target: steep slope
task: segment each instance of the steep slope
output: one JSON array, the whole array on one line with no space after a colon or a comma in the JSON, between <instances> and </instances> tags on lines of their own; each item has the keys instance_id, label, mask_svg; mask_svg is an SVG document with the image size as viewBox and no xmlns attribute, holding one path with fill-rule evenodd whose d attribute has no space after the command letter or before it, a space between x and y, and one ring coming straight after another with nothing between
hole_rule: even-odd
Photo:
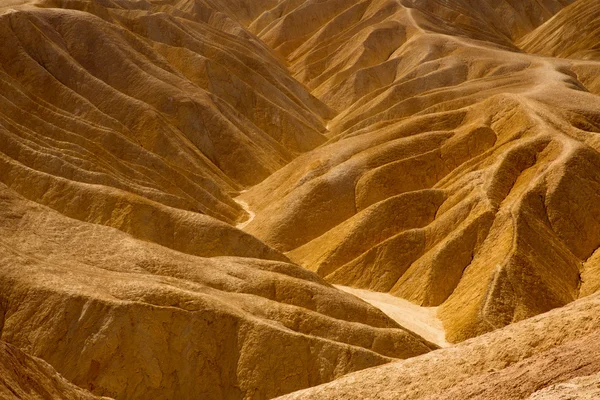
<instances>
[{"instance_id":1,"label":"steep slope","mask_svg":"<svg viewBox=\"0 0 600 400\"><path fill-rule=\"evenodd\" d=\"M10 344L0 341L0 398L6 399L15 398L27 400L32 399L90 400L99 398L79 388L65 380L50 366L42 360L29 356Z\"/></svg>"},{"instance_id":2,"label":"steep slope","mask_svg":"<svg viewBox=\"0 0 600 400\"><path fill-rule=\"evenodd\" d=\"M406 0L403 4L425 11L434 18L449 22L453 29L459 28L467 32L470 37L477 38L482 38L488 31L500 38L507 38L509 43L534 29L553 16L563 8L577 0L549 0L544 1L526 0L503 0L488 2L472 0L421 1L414 0Z\"/></svg>"},{"instance_id":3,"label":"steep slope","mask_svg":"<svg viewBox=\"0 0 600 400\"><path fill-rule=\"evenodd\" d=\"M580 279L600 243L600 177L596 172L600 166L600 102L577 77L580 67L598 75L600 64L542 58L464 37L451 36L429 29L425 13L393 3L372 2L357 11L339 11L338 17L322 16L323 26L291 43L298 49L288 55L293 68L318 68L314 74L296 74L316 95L335 109L342 110L328 125L330 140L326 144L298 158L241 196L256 216L244 229L335 284L393 293L423 306L441 306L440 314L452 342L463 340L566 304L579 297ZM281 28L260 31L266 42L276 47L279 34L288 41L288 17L279 18ZM315 47L313 41L326 44L325 32L333 32L331 46Z\"/></svg>"},{"instance_id":4,"label":"steep slope","mask_svg":"<svg viewBox=\"0 0 600 400\"><path fill-rule=\"evenodd\" d=\"M411 16L415 11L420 21L433 31L495 42L507 46L513 46L512 41L533 30L575 0L550 0L542 3L534 0L519 1L513 0L503 0L492 2L483 2L472 0L423 1L411 0L396 1L382 0L365 0L353 3L339 0L312 1L284 0L267 10L250 24L250 29L281 54L288 56L295 50L303 48L315 54L306 44L313 43L322 51L333 44L344 35L353 34L373 26L363 23L370 18L372 22L379 23L389 20L389 16L403 14L406 8Z\"/></svg>"},{"instance_id":5,"label":"steep slope","mask_svg":"<svg viewBox=\"0 0 600 400\"><path fill-rule=\"evenodd\" d=\"M581 0L562 10L550 20L523 38L519 42L520 47L529 52L547 56L600 61L600 4L592 0Z\"/></svg>"},{"instance_id":6,"label":"steep slope","mask_svg":"<svg viewBox=\"0 0 600 400\"><path fill-rule=\"evenodd\" d=\"M559 57L579 60L573 64L572 70L577 74L578 79L590 92L600 95L600 75L597 70L597 63L600 59L600 4L594 1L580 0L563 10L550 20L520 40L517 44L527 52L540 54L544 56ZM589 62L581 61L582 60L589 60Z\"/></svg>"},{"instance_id":7,"label":"steep slope","mask_svg":"<svg viewBox=\"0 0 600 400\"><path fill-rule=\"evenodd\" d=\"M70 381L94 393L119 398L267 398L331 380L352 371L427 352L436 347L404 329L376 309L333 288L313 274L290 263L286 256L233 226L247 217L245 209L232 198L244 187L258 182L299 155L325 142L323 122L334 114L293 78L278 58L235 19L243 19L234 3L49 1L37 5L9 3L0 16L0 125L1 249L0 292L1 338L45 360Z\"/></svg>"},{"instance_id":8,"label":"steep slope","mask_svg":"<svg viewBox=\"0 0 600 400\"><path fill-rule=\"evenodd\" d=\"M204 213L230 223L244 218L244 212L231 198L241 187L258 182L288 162L299 152L308 150L323 142L321 115L328 116L329 110L294 81L264 47L216 29L183 13L160 13L141 5L104 7L95 2L79 3L66 2L64 6L75 5L99 15L70 10L25 8L0 15L2 108L1 118L2 166L1 180L29 198L52 206L70 215L75 214L31 189L23 188L22 181L31 179L45 182L35 187L64 187L61 195L67 203L84 193L94 193L86 184L99 185L113 189L108 201L121 202L142 197L172 208ZM89 220L103 219L97 214L76 217Z\"/></svg>"},{"instance_id":9,"label":"steep slope","mask_svg":"<svg viewBox=\"0 0 600 400\"><path fill-rule=\"evenodd\" d=\"M463 38L483 40L490 44L516 49L511 39L515 39L532 30L572 1L546 1L543 5L533 0L521 1L503 0L490 3L486 2L462 0L438 1L410 1L366 0L354 3L340 0L318 1L287 0L280 3L274 8L264 13L249 26L251 30L290 62L290 69L300 81L305 82L315 95L340 112L357 100L356 95L364 96L373 91L372 85L379 83L385 86L394 80L393 73L401 59L396 53L426 31L430 38L441 34L446 40L450 34L456 39ZM420 63L429 61L442 46L416 44L421 47ZM343 81L355 91L334 92L336 86L341 87Z\"/></svg>"},{"instance_id":10,"label":"steep slope","mask_svg":"<svg viewBox=\"0 0 600 400\"><path fill-rule=\"evenodd\" d=\"M199 258L135 239L113 228L80 222L28 201L3 186L0 192L0 259L3 266L0 272L0 313L3 317L0 338L48 362L70 381L95 393L120 399L151 398L267 398L334 379L348 372L424 353L436 347L402 328L373 307L328 285L315 275L297 266L281 262L235 257Z\"/></svg>"},{"instance_id":11,"label":"steep slope","mask_svg":"<svg viewBox=\"0 0 600 400\"><path fill-rule=\"evenodd\" d=\"M395 399L523 399L544 388L576 378L596 374L600 366L600 359L596 344L599 338L598 325L599 295L579 300L567 306L462 343L453 347L439 350L426 355L349 375L337 381L282 397L282 399Z\"/></svg>"},{"instance_id":12,"label":"steep slope","mask_svg":"<svg viewBox=\"0 0 600 400\"><path fill-rule=\"evenodd\" d=\"M563 390L553 385L599 371L597 290L600 290L600 60L595 57L595 4L587 0L45 0L32 5L18 0L0 3L0 339L42 359L79 388L119 399L265 399L342 378L292 398L521 398ZM52 377L55 372L24 357L25 375ZM590 22L578 44L561 41L550 32L573 38L572 28ZM79 393L58 377L44 389ZM415 323L402 310L430 307ZM332 283L383 307L392 318ZM467 341L442 350L417 334L445 345Z\"/></svg>"}]
</instances>

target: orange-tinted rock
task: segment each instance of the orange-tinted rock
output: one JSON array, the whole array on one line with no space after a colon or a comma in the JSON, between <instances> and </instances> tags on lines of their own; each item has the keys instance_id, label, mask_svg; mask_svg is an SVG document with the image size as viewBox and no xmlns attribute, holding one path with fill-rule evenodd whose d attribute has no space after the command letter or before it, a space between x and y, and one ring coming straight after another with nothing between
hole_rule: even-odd
<instances>
[{"instance_id":1,"label":"orange-tinted rock","mask_svg":"<svg viewBox=\"0 0 600 400\"><path fill-rule=\"evenodd\" d=\"M5 0L0 5L0 339L11 366L6 370L17 397L64 397L264 399L340 379L295 397L317 398L549 398L579 390L592 397L598 364L597 293L600 286L600 63L596 56L598 5L591 0L401 0L169 0L163 1Z\"/></svg>"}]
</instances>

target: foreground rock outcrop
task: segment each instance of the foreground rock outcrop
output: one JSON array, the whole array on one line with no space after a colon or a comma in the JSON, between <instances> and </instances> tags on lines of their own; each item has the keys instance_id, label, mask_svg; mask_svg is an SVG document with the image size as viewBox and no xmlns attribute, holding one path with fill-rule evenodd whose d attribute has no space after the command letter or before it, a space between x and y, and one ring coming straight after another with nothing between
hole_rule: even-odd
<instances>
[{"instance_id":1,"label":"foreground rock outcrop","mask_svg":"<svg viewBox=\"0 0 600 400\"><path fill-rule=\"evenodd\" d=\"M84 400L101 399L70 383L58 374L52 367L42 360L29 356L10 344L0 341L0 397L4 399L16 398L23 399L47 399Z\"/></svg>"},{"instance_id":2,"label":"foreground rock outcrop","mask_svg":"<svg viewBox=\"0 0 600 400\"><path fill-rule=\"evenodd\" d=\"M97 394L117 398L267 398L334 379L348 372L427 352L437 347L402 328L375 308L330 286L312 273L286 262L236 257L199 258L136 239L116 229L78 221L26 200L4 187L0 191L1 239L0 243L2 339L48 362L68 380Z\"/></svg>"},{"instance_id":3,"label":"foreground rock outcrop","mask_svg":"<svg viewBox=\"0 0 600 400\"><path fill-rule=\"evenodd\" d=\"M552 386L536 392L530 396L530 399L535 400L546 400L570 398L575 398L583 400L591 400L600 396L600 383L598 374L585 377L575 378L566 382Z\"/></svg>"},{"instance_id":4,"label":"foreground rock outcrop","mask_svg":"<svg viewBox=\"0 0 600 400\"><path fill-rule=\"evenodd\" d=\"M426 355L349 375L335 382L282 397L282 399L364 399L368 398L389 399L517 399L551 396L551 392L561 391L559 383L564 382L567 388L570 380L596 374L600 367L600 357L596 344L600 336L598 331L600 296L596 295L577 301L567 306L459 344L453 347L441 349ZM546 390L536 393L547 386ZM593 393L593 386L588 389Z\"/></svg>"}]
</instances>

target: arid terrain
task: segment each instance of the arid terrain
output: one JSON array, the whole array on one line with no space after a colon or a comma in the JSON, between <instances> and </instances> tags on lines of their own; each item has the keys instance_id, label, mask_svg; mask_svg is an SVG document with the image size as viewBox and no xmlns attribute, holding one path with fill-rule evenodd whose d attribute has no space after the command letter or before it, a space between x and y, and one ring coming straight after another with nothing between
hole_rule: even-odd
<instances>
[{"instance_id":1,"label":"arid terrain","mask_svg":"<svg viewBox=\"0 0 600 400\"><path fill-rule=\"evenodd\" d=\"M600 0L0 0L0 399L315 399L534 399L600 399Z\"/></svg>"}]
</instances>

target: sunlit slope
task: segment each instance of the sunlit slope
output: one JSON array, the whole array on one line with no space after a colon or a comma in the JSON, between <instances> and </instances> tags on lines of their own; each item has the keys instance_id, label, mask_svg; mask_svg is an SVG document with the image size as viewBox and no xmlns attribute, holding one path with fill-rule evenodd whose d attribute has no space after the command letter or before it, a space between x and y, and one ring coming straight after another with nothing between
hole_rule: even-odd
<instances>
[{"instance_id":1,"label":"sunlit slope","mask_svg":"<svg viewBox=\"0 0 600 400\"><path fill-rule=\"evenodd\" d=\"M530 400L554 400L564 398L575 398L583 400L592 400L600 396L600 374L589 375L589 376L573 378L565 382L558 383L549 387L536 392L530 396Z\"/></svg>"},{"instance_id":2,"label":"sunlit slope","mask_svg":"<svg viewBox=\"0 0 600 400\"><path fill-rule=\"evenodd\" d=\"M321 71L313 78L297 74L323 100L340 113L328 123L330 142L297 159L242 196L258 215L245 229L333 283L388 292L425 306L438 306L450 340L462 340L566 304L580 297L581 275L597 264L591 258L600 244L600 177L597 173L600 162L600 111L598 99L579 79L578 71L600 71L598 64L546 59L493 43L444 34L429 29L422 12L393 3L370 3L354 19L339 18L338 47L322 48ZM323 17L325 33L335 20ZM287 58L295 62L293 51ZM285 26L287 18L278 20ZM318 33L305 40L309 43Z\"/></svg>"},{"instance_id":3,"label":"sunlit slope","mask_svg":"<svg viewBox=\"0 0 600 400\"><path fill-rule=\"evenodd\" d=\"M351 2L341 0L313 1L286 0L264 13L250 25L250 29L280 54L286 57L296 78L307 84L314 94L339 111L344 111L353 95L364 96L373 90L369 84L376 84L375 80L391 81L402 47L411 45L412 40L425 30L430 33L483 40L504 47L515 48L512 39L516 39L540 25L572 1L511 1L486 2L462 0L440 1L410 1L370 0ZM434 51L439 50L439 46L430 45L421 48L422 62L428 61ZM336 93L336 89L345 83L356 88L355 93ZM379 74L369 74L368 68L381 65Z\"/></svg>"},{"instance_id":4,"label":"sunlit slope","mask_svg":"<svg viewBox=\"0 0 600 400\"><path fill-rule=\"evenodd\" d=\"M593 399L598 379L596 374L600 365L600 355L596 344L600 337L597 329L600 300L597 294L564 307L460 344L408 360L394 363L353 374L328 384L295 393L281 399L397 399L426 400L474 399L513 400L529 398L536 399L559 399L570 398Z\"/></svg>"},{"instance_id":5,"label":"sunlit slope","mask_svg":"<svg viewBox=\"0 0 600 400\"><path fill-rule=\"evenodd\" d=\"M547 22L520 40L519 44L525 51L547 56L600 61L600 3L592 0L580 0L560 12Z\"/></svg>"},{"instance_id":6,"label":"sunlit slope","mask_svg":"<svg viewBox=\"0 0 600 400\"><path fill-rule=\"evenodd\" d=\"M4 186L0 193L0 215L1 221L0 257L3 267L0 273L2 322L1 339L45 360L70 381L97 394L121 399L172 398L267 398L332 380L346 373L427 352L436 347L402 328L377 309L328 285L314 274L290 263L238 257L203 258L192 256L134 238L113 228L77 221L24 199Z\"/></svg>"},{"instance_id":7,"label":"sunlit slope","mask_svg":"<svg viewBox=\"0 0 600 400\"><path fill-rule=\"evenodd\" d=\"M267 398L335 379L348 372L427 352L436 347L402 328L373 307L331 287L314 274L290 263L283 254L234 226L248 215L233 199L243 188L256 184L300 155L325 142L325 122L335 114L291 77L281 60L241 25L225 4L63 1L31 5L10 4L0 14L0 173L1 199L0 284L1 338L48 362L72 382L96 394L119 398Z\"/></svg>"},{"instance_id":8,"label":"sunlit slope","mask_svg":"<svg viewBox=\"0 0 600 400\"><path fill-rule=\"evenodd\" d=\"M105 205L92 206L86 216L71 208L88 195L95 198L85 201L129 204L149 200L157 211L166 208L202 213L229 222L245 218L244 213L230 196L241 188L258 182L287 163L299 152L308 150L323 142L321 117L329 114L327 107L309 95L302 86L295 82L264 47L216 29L198 19L188 19L183 12L168 14L141 9L106 8L94 3L69 3L99 15L70 10L28 8L0 15L2 67L1 78L2 181L33 200L47 204L71 216L115 226L117 222L106 222ZM96 189L106 192L95 197Z\"/></svg>"},{"instance_id":9,"label":"sunlit slope","mask_svg":"<svg viewBox=\"0 0 600 400\"><path fill-rule=\"evenodd\" d=\"M587 1L363 0L210 0L126 1L51 0L36 5L10 0L0 6L0 339L50 363L65 378L93 394L125 399L166 398L265 399L343 378L297 396L312 398L366 398L373 397L454 398L543 396L547 386L598 372L597 293L600 286L600 64L595 57L595 3ZM398 325L375 307L335 288L331 283L390 294L438 310L450 343L474 339L443 350ZM571 32L588 20L581 38ZM343 379L344 374L390 363Z\"/></svg>"},{"instance_id":10,"label":"sunlit slope","mask_svg":"<svg viewBox=\"0 0 600 400\"><path fill-rule=\"evenodd\" d=\"M0 397L4 399L16 398L25 400L36 399L87 400L100 399L68 382L62 377L49 365L40 359L29 356L10 344L0 341Z\"/></svg>"}]
</instances>

